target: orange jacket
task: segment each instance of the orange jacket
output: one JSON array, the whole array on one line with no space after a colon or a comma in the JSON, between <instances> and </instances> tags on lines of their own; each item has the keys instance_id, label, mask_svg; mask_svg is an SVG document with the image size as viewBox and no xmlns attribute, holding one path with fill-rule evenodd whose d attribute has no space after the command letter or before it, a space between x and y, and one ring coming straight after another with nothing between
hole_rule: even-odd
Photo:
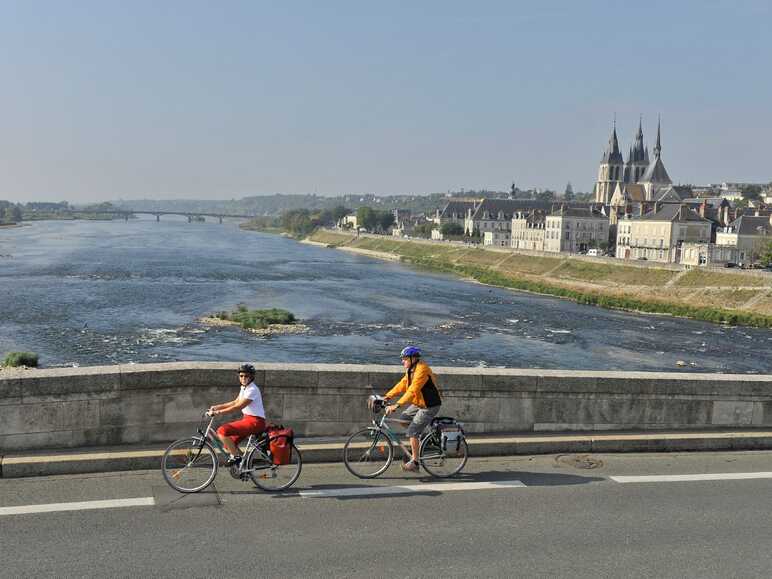
<instances>
[{"instance_id":1,"label":"orange jacket","mask_svg":"<svg viewBox=\"0 0 772 579\"><path fill-rule=\"evenodd\" d=\"M427 408L427 402L433 406L441 404L441 399L436 378L429 366L425 363L420 361L412 368L412 372L408 371L405 375L392 389L387 392L386 397L390 399L401 393L401 397L396 403L401 406L410 403L422 408ZM424 388L426 388L426 398L424 395Z\"/></svg>"}]
</instances>

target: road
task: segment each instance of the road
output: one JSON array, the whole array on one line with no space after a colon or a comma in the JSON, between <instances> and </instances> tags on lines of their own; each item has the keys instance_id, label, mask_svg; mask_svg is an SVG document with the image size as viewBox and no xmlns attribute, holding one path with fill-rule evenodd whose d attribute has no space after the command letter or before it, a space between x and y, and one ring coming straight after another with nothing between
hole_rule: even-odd
<instances>
[{"instance_id":1,"label":"road","mask_svg":"<svg viewBox=\"0 0 772 579\"><path fill-rule=\"evenodd\" d=\"M263 493L221 471L211 492L182 496L170 490L155 471L0 480L0 576L117 577L158 576L181 577L243 576L286 577L763 577L772 576L772 533L768 508L772 503L772 453L764 452L615 455L575 455L472 459L464 476L441 488L442 482L393 470L377 481L360 481L350 476L340 464L306 465L295 491L280 496Z\"/></svg>"}]
</instances>

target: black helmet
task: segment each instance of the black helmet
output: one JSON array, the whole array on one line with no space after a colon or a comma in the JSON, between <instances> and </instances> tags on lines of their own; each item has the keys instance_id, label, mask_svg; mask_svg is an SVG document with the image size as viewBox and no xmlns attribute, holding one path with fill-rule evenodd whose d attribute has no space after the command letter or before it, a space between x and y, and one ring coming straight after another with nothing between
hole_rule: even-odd
<instances>
[{"instance_id":1,"label":"black helmet","mask_svg":"<svg viewBox=\"0 0 772 579\"><path fill-rule=\"evenodd\" d=\"M240 364L239 369L238 368L239 373L244 373L248 374L253 377L255 376L256 371L254 366L250 364L246 363L241 365Z\"/></svg>"}]
</instances>

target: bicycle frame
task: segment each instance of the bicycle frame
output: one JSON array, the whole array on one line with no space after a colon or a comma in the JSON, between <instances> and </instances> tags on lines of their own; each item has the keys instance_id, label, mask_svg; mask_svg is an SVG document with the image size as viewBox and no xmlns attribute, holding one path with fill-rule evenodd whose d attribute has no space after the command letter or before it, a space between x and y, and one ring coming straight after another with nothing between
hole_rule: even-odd
<instances>
[{"instance_id":1,"label":"bicycle frame","mask_svg":"<svg viewBox=\"0 0 772 579\"><path fill-rule=\"evenodd\" d=\"M380 420L376 421L374 418L371 423L391 441L391 443L400 447L405 455L409 457L412 456L412 450L401 440L399 438L398 434L394 432L388 422L399 423L406 426L410 424L410 420L404 420L396 418L388 418L387 414L383 413ZM419 445L425 436L432 434L430 432L420 438Z\"/></svg>"},{"instance_id":2,"label":"bicycle frame","mask_svg":"<svg viewBox=\"0 0 772 579\"><path fill-rule=\"evenodd\" d=\"M261 469L253 469L245 468L245 465L250 461L246 459L254 452L258 452L262 458L270 463L270 459L260 446L262 435L253 435L248 436L242 455L244 458L239 465L238 472L242 476ZM214 416L210 416L206 429L202 430L203 419L199 424L197 428L197 432L198 436L194 435L193 438L201 442L201 449L207 443L224 454L227 452L218 436L214 432L212 426L214 422ZM265 467L266 469L271 467Z\"/></svg>"}]
</instances>

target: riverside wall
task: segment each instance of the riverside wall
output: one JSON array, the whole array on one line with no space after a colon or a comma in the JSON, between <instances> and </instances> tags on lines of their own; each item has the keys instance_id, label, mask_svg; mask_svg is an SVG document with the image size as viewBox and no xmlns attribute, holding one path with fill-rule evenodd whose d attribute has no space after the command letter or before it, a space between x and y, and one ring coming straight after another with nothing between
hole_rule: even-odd
<instances>
[{"instance_id":1,"label":"riverside wall","mask_svg":"<svg viewBox=\"0 0 772 579\"><path fill-rule=\"evenodd\" d=\"M467 432L478 433L634 430L638 431L743 428L767 428L772 426L772 375L741 375L460 368L435 368L444 397L443 415L454 415L464 422ZM3 370L0 374L0 452L124 444L161 443L192 434L202 412L211 404L232 399L239 393L234 363L169 363L40 370ZM364 399L374 390L382 394L402 376L400 366L312 364L258 364L256 381L261 387L269 420L292 426L299 436L341 436L370 421Z\"/></svg>"}]
</instances>

